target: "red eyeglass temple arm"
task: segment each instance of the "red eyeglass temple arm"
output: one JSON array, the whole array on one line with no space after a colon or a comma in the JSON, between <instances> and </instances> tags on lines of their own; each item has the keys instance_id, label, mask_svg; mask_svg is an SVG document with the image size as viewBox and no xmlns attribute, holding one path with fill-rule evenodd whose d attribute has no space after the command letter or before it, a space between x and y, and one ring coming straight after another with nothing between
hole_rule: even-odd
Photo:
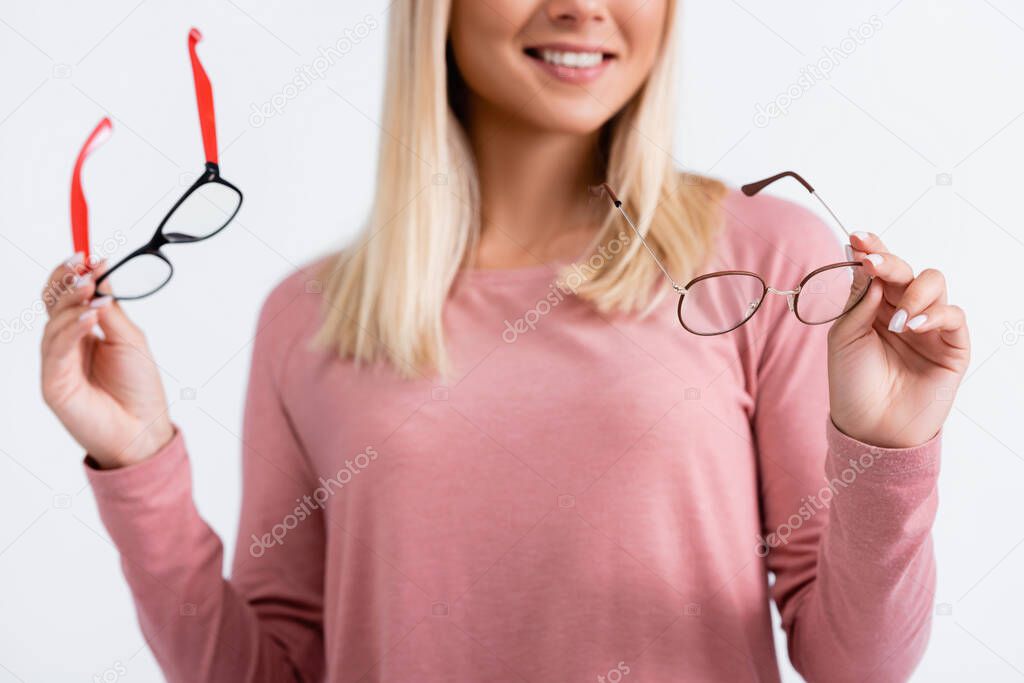
<instances>
[{"instance_id":1,"label":"red eyeglass temple arm","mask_svg":"<svg viewBox=\"0 0 1024 683\"><path fill-rule=\"evenodd\" d=\"M80 150L74 166L71 187L70 207L73 243L74 252L83 254L84 264L87 269L90 263L89 242L88 208L81 182L81 171L85 161L94 149L101 145L109 136L113 126L106 116L93 130Z\"/></svg>"},{"instance_id":2,"label":"red eyeglass temple arm","mask_svg":"<svg viewBox=\"0 0 1024 683\"><path fill-rule=\"evenodd\" d=\"M196 52L196 44L202 39L202 35L197 28L192 28L189 33L188 40L188 45L195 84L196 94L204 151L207 162L217 164L218 158L215 116L211 84Z\"/></svg>"}]
</instances>

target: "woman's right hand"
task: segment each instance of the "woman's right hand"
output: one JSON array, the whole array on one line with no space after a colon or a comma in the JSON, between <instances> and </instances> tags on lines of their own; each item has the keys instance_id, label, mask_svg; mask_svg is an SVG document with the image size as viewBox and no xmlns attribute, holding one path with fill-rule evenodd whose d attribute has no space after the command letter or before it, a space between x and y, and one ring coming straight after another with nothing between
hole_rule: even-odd
<instances>
[{"instance_id":1,"label":"woman's right hand","mask_svg":"<svg viewBox=\"0 0 1024 683\"><path fill-rule=\"evenodd\" d=\"M95 280L103 273L103 264L81 276L75 274L85 269L72 261L55 268L43 293L49 316L41 342L42 392L45 401L72 436L104 470L138 463L156 453L174 434L158 369L152 358L143 333L108 295L93 299ZM103 334L102 338L91 331L97 323Z\"/></svg>"}]
</instances>

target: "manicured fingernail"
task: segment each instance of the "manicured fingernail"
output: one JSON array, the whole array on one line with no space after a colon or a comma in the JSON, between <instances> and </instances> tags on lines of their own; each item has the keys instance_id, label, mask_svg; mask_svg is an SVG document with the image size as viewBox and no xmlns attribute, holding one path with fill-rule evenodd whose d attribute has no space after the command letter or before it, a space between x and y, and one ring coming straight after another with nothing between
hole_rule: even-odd
<instances>
[{"instance_id":1,"label":"manicured fingernail","mask_svg":"<svg viewBox=\"0 0 1024 683\"><path fill-rule=\"evenodd\" d=\"M854 260L854 251L851 245L847 244L844 247L846 258L849 262L850 261Z\"/></svg>"},{"instance_id":2,"label":"manicured fingernail","mask_svg":"<svg viewBox=\"0 0 1024 683\"><path fill-rule=\"evenodd\" d=\"M84 261L84 252L76 252L65 262L69 267L82 264Z\"/></svg>"},{"instance_id":3,"label":"manicured fingernail","mask_svg":"<svg viewBox=\"0 0 1024 683\"><path fill-rule=\"evenodd\" d=\"M884 259L882 255L878 254L869 254L865 256L865 260L869 261L873 266L878 267L883 263Z\"/></svg>"},{"instance_id":4,"label":"manicured fingernail","mask_svg":"<svg viewBox=\"0 0 1024 683\"><path fill-rule=\"evenodd\" d=\"M861 240L864 241L868 240L870 237L869 233L862 231L856 231L852 233L852 236L856 237Z\"/></svg>"},{"instance_id":5,"label":"manicured fingernail","mask_svg":"<svg viewBox=\"0 0 1024 683\"><path fill-rule=\"evenodd\" d=\"M899 333L903 332L905 324L906 324L908 315L907 311L903 309L898 309L891 319L888 326L888 330L895 333Z\"/></svg>"},{"instance_id":6,"label":"manicured fingernail","mask_svg":"<svg viewBox=\"0 0 1024 683\"><path fill-rule=\"evenodd\" d=\"M76 276L75 280L73 285L75 289L80 289L85 287L91 282L92 278L92 274L86 274L82 276Z\"/></svg>"},{"instance_id":7,"label":"manicured fingernail","mask_svg":"<svg viewBox=\"0 0 1024 683\"><path fill-rule=\"evenodd\" d=\"M78 319L80 321L85 321L90 319L95 320L97 316L97 312L94 310L87 310L80 315Z\"/></svg>"},{"instance_id":8,"label":"manicured fingernail","mask_svg":"<svg viewBox=\"0 0 1024 683\"><path fill-rule=\"evenodd\" d=\"M915 330L925 323L927 320L927 315L921 314L912 318L906 323L906 327L912 330Z\"/></svg>"},{"instance_id":9,"label":"manicured fingernail","mask_svg":"<svg viewBox=\"0 0 1024 683\"><path fill-rule=\"evenodd\" d=\"M111 296L102 296L92 300L89 305L92 309L100 308L109 305L113 300Z\"/></svg>"}]
</instances>

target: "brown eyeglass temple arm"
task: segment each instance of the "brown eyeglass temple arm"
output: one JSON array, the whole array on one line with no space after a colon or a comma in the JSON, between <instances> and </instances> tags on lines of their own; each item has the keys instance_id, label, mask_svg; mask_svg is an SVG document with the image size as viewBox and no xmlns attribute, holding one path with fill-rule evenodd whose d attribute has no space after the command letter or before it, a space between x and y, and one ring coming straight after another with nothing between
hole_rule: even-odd
<instances>
[{"instance_id":1,"label":"brown eyeglass temple arm","mask_svg":"<svg viewBox=\"0 0 1024 683\"><path fill-rule=\"evenodd\" d=\"M640 240L662 272L664 276L671 285L674 291L681 294L685 294L686 288L675 281L671 276L663 264L654 251L646 241L639 230L623 207L623 203L609 185L605 182L598 185L590 186L590 191L593 196L599 196L605 192L617 210L618 210Z\"/></svg>"},{"instance_id":2,"label":"brown eyeglass temple arm","mask_svg":"<svg viewBox=\"0 0 1024 683\"><path fill-rule=\"evenodd\" d=\"M791 177L798 181L809 193L817 199L849 238L850 233L842 222L831 208L810 184L797 173L790 171L785 171L769 178L742 186L741 190L745 196L751 197L757 194L770 185L777 181L787 177Z\"/></svg>"}]
</instances>

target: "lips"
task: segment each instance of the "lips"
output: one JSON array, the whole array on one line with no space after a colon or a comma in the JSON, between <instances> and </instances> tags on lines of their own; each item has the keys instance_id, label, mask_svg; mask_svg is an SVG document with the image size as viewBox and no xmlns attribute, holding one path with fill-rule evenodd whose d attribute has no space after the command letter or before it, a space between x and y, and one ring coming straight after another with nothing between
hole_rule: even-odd
<instances>
[{"instance_id":1,"label":"lips","mask_svg":"<svg viewBox=\"0 0 1024 683\"><path fill-rule=\"evenodd\" d=\"M524 53L533 58L557 66L564 66L570 68L591 68L603 61L615 58L615 53L599 45L588 45L561 43L546 44L530 46L524 49Z\"/></svg>"},{"instance_id":2,"label":"lips","mask_svg":"<svg viewBox=\"0 0 1024 683\"><path fill-rule=\"evenodd\" d=\"M524 52L532 61L550 75L561 81L580 84L594 80L603 73L611 61L616 58L615 53L598 46L557 43L526 47Z\"/></svg>"}]
</instances>

